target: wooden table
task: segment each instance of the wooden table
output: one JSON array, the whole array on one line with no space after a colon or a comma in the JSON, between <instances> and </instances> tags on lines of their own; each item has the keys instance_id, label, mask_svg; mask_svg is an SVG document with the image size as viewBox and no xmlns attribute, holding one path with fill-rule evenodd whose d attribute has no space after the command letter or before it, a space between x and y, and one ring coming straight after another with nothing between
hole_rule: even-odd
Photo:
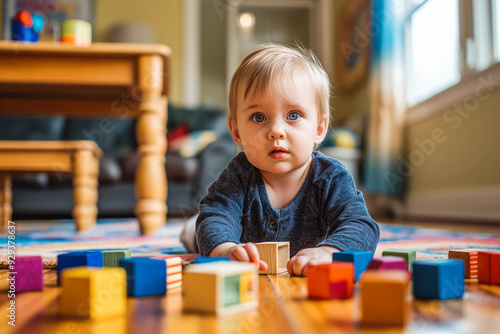
<instances>
[{"instance_id":1,"label":"wooden table","mask_svg":"<svg viewBox=\"0 0 500 334\"><path fill-rule=\"evenodd\" d=\"M166 147L166 132L169 65L170 51L168 47L161 45L96 43L86 48L50 43L24 44L13 42L0 42L0 113L43 115L54 115L100 117L133 117L138 119L136 133L140 158L135 179L136 196L137 200L135 211L143 234L151 234L166 222L166 176L164 164ZM90 129L104 133L107 129Z\"/></svg>"},{"instance_id":2,"label":"wooden table","mask_svg":"<svg viewBox=\"0 0 500 334\"><path fill-rule=\"evenodd\" d=\"M353 300L316 301L307 299L307 280L302 277L291 277L287 274L259 276L259 305L257 310L232 316L222 317L182 312L182 297L180 289L163 297L127 298L127 316L98 322L59 317L58 312L58 301L60 290L56 285L56 270L45 270L45 291L24 293L16 295L16 331L20 333L101 333L105 334L146 333L182 333L186 334L211 333L357 333L497 333L500 326L500 286L477 285L477 281L467 281L466 293L463 299L446 301L417 301L409 299L411 313L408 324L404 327L365 326L360 323L359 287L357 286ZM6 291L0 291L0 332L5 333L13 330L7 323L7 309L9 300ZM0 285L5 290L7 270L0 270Z\"/></svg>"}]
</instances>

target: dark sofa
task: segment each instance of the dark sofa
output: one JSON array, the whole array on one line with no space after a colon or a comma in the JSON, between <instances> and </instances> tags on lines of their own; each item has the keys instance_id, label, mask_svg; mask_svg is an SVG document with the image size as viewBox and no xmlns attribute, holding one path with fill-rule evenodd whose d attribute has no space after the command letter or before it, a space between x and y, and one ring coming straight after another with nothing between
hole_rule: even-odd
<instances>
[{"instance_id":1,"label":"dark sofa","mask_svg":"<svg viewBox=\"0 0 500 334\"><path fill-rule=\"evenodd\" d=\"M14 117L3 115L0 118L0 140L69 140L90 139L96 142L104 153L100 163L98 210L100 218L111 217L134 217L135 194L134 189L134 175L138 160L135 137L135 119L93 119L54 117L47 118L25 117ZM169 104L167 129L170 136L182 132L178 138L172 140L166 155L166 166L168 191L167 202L169 217L186 217L196 213L199 201L206 193L208 185L213 181L236 153L236 148L227 129L224 111L207 108L180 108ZM12 190L13 219L52 218L69 218L73 206L71 176L54 171L49 173L43 172L31 174L14 175ZM187 139L199 138L198 134L207 134L210 129L211 140L208 145ZM191 149L188 156L173 148L175 142L184 142L183 147Z\"/></svg>"}]
</instances>

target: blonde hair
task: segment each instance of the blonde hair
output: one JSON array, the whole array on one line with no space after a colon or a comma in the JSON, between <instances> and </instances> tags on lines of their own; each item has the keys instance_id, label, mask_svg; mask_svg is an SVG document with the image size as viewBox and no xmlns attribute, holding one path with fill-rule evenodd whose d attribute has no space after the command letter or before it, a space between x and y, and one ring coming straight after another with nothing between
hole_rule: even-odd
<instances>
[{"instance_id":1,"label":"blonde hair","mask_svg":"<svg viewBox=\"0 0 500 334\"><path fill-rule=\"evenodd\" d=\"M243 60L233 76L231 81L229 95L229 118L236 120L237 100L237 96L240 85L246 84L244 98L251 92L261 94L267 89L270 82L276 82L278 88L282 93L286 93L288 85L284 85L283 77L302 80L305 76L297 77L298 73L306 76L315 91L318 110L318 117L327 116L328 120L327 128L330 121L330 104L329 106L331 86L328 76L318 59L311 50L300 47L294 48L282 45L274 44L265 44L260 46Z\"/></svg>"}]
</instances>

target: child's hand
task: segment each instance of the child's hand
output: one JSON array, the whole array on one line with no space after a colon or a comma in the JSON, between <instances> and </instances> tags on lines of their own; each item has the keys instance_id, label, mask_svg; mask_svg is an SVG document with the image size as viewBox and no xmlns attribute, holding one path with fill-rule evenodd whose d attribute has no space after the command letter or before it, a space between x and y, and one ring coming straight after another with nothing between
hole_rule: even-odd
<instances>
[{"instance_id":1,"label":"child's hand","mask_svg":"<svg viewBox=\"0 0 500 334\"><path fill-rule=\"evenodd\" d=\"M305 276L307 275L307 267L312 264L328 263L332 262L332 254L340 250L334 247L326 246L322 246L320 247L303 249L290 259L287 264L287 268L290 275Z\"/></svg>"},{"instance_id":2,"label":"child's hand","mask_svg":"<svg viewBox=\"0 0 500 334\"><path fill-rule=\"evenodd\" d=\"M210 254L210 256L226 256L233 260L243 262L250 262L254 263L259 270L266 270L268 267L267 263L261 260L257 247L252 243L250 242L245 244L225 243L218 245Z\"/></svg>"}]
</instances>

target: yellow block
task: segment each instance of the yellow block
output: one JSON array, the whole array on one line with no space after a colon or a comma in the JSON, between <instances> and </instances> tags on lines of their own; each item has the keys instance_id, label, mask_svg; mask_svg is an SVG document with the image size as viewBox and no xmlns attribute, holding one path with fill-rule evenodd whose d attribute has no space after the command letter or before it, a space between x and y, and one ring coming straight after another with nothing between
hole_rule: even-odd
<instances>
[{"instance_id":1,"label":"yellow block","mask_svg":"<svg viewBox=\"0 0 500 334\"><path fill-rule=\"evenodd\" d=\"M62 290L60 306L60 313L66 315L78 317L89 318L92 320L97 320L115 317L126 314L126 271L122 268L105 268L77 267L65 269L62 273Z\"/></svg>"},{"instance_id":2,"label":"yellow block","mask_svg":"<svg viewBox=\"0 0 500 334\"><path fill-rule=\"evenodd\" d=\"M408 306L407 299L407 288L411 277L406 271L394 270L367 270L361 277L360 283L361 287L362 321L364 323L401 325L405 323L407 319Z\"/></svg>"}]
</instances>

